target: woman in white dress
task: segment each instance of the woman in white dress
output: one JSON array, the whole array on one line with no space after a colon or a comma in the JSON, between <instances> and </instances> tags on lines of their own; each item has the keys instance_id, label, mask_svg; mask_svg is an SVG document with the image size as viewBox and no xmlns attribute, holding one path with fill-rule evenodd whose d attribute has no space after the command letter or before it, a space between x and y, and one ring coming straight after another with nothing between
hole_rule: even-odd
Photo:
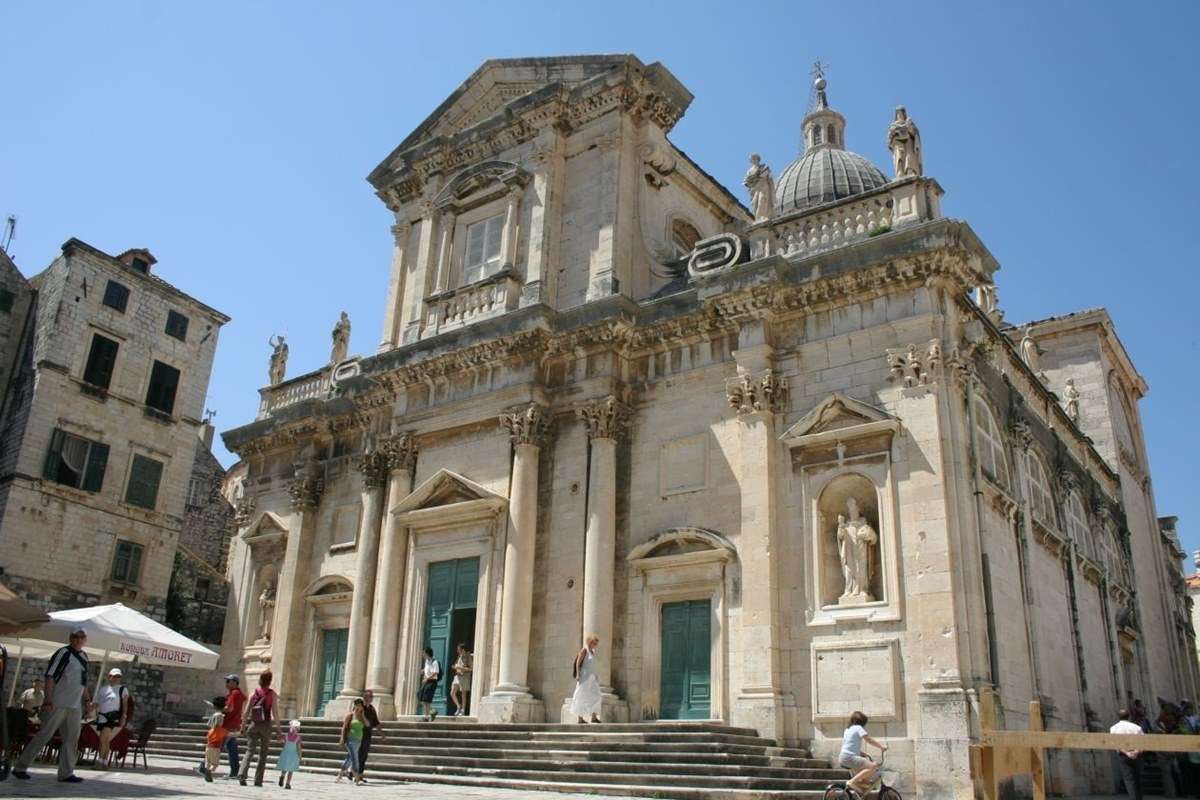
<instances>
[{"instance_id":1,"label":"woman in white dress","mask_svg":"<svg viewBox=\"0 0 1200 800\"><path fill-rule=\"evenodd\" d=\"M575 660L575 673L577 680L577 685L570 704L571 711L577 716L579 723L601 723L599 716L601 710L602 698L596 671L596 649L599 643L599 638L593 634L586 637L585 645L578 653Z\"/></svg>"}]
</instances>

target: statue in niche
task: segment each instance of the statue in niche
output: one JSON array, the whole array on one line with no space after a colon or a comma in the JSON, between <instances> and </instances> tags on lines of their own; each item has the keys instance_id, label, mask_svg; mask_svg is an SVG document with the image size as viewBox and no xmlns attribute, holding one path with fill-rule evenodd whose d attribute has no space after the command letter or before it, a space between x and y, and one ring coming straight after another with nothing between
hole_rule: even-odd
<instances>
[{"instance_id":1,"label":"statue in niche","mask_svg":"<svg viewBox=\"0 0 1200 800\"><path fill-rule=\"evenodd\" d=\"M1079 408L1080 394L1074 384L1073 379L1067 379L1064 391L1064 409L1069 418L1075 422L1079 422Z\"/></svg>"},{"instance_id":2,"label":"statue in niche","mask_svg":"<svg viewBox=\"0 0 1200 800\"><path fill-rule=\"evenodd\" d=\"M904 106L898 106L895 110L894 120L889 127L887 135L887 144L893 155L894 167L894 177L898 179L906 177L919 176L923 173L920 134L915 122L909 117Z\"/></svg>"},{"instance_id":3,"label":"statue in niche","mask_svg":"<svg viewBox=\"0 0 1200 800\"><path fill-rule=\"evenodd\" d=\"M283 382L286 371L286 366L288 358L288 346L283 335L269 337L268 343L273 348L269 362L269 385L273 386Z\"/></svg>"},{"instance_id":4,"label":"statue in niche","mask_svg":"<svg viewBox=\"0 0 1200 800\"><path fill-rule=\"evenodd\" d=\"M743 183L749 190L751 211L755 222L760 222L770 219L774 213L774 201L775 187L770 168L762 162L759 154L753 152L750 156L750 166L744 178Z\"/></svg>"},{"instance_id":5,"label":"statue in niche","mask_svg":"<svg viewBox=\"0 0 1200 800\"><path fill-rule=\"evenodd\" d=\"M870 560L872 548L878 541L878 535L859 510L858 501L851 496L846 502L848 515L838 515L837 536L838 552L844 579L844 590L838 601L839 605L852 605L874 601L870 591Z\"/></svg>"},{"instance_id":6,"label":"statue in niche","mask_svg":"<svg viewBox=\"0 0 1200 800\"><path fill-rule=\"evenodd\" d=\"M265 586L258 599L259 607L259 629L260 633L257 643L265 644L271 641L275 603L275 587L273 581Z\"/></svg>"},{"instance_id":7,"label":"statue in niche","mask_svg":"<svg viewBox=\"0 0 1200 800\"><path fill-rule=\"evenodd\" d=\"M351 329L351 324L347 313L342 311L339 319L332 331L332 345L330 363L337 364L347 359Z\"/></svg>"}]
</instances>

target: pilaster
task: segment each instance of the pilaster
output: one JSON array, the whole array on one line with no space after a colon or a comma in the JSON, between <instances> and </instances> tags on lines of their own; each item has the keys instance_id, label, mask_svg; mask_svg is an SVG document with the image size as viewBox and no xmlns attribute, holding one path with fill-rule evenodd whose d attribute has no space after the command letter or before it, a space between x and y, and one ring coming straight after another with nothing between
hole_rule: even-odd
<instances>
[{"instance_id":1,"label":"pilaster","mask_svg":"<svg viewBox=\"0 0 1200 800\"><path fill-rule=\"evenodd\" d=\"M400 344L400 330L405 290L405 251L411 231L411 226L407 221L393 225L391 229L393 237L393 250L391 268L381 341L379 347L380 353Z\"/></svg>"}]
</instances>

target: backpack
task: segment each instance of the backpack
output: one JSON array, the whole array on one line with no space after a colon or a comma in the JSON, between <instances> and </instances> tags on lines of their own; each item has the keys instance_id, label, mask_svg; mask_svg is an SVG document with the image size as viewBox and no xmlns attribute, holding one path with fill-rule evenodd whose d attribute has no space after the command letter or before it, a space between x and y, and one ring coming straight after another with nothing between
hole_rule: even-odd
<instances>
[{"instance_id":1,"label":"backpack","mask_svg":"<svg viewBox=\"0 0 1200 800\"><path fill-rule=\"evenodd\" d=\"M266 693L259 694L256 692L250 704L250 713L251 721L255 724L260 724L268 722L269 718L270 702L270 696Z\"/></svg>"}]
</instances>

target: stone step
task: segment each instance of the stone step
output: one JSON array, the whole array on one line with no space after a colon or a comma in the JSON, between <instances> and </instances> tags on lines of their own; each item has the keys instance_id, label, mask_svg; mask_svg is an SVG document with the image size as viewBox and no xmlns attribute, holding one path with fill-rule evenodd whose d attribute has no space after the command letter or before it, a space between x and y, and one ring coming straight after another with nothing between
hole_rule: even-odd
<instances>
[{"instance_id":1,"label":"stone step","mask_svg":"<svg viewBox=\"0 0 1200 800\"><path fill-rule=\"evenodd\" d=\"M372 780L385 779L424 783L453 783L486 780L503 781L493 785L514 787L528 783L551 783L566 786L589 786L599 793L608 793L599 787L612 786L639 786L648 795L653 796L663 785L681 789L791 792L822 792L831 782L845 780L844 771L835 778L770 778L751 776L691 775L672 773L643 773L620 771L583 773L573 770L570 764L555 770L487 769L458 768L440 765L425 765L396 767L371 763L367 773ZM342 763L341 759L305 757L304 772L335 773ZM268 768L273 771L273 760Z\"/></svg>"},{"instance_id":2,"label":"stone step","mask_svg":"<svg viewBox=\"0 0 1200 800\"><path fill-rule=\"evenodd\" d=\"M763 754L759 752L746 754L728 752L717 747L700 750L661 749L649 750L632 746L620 749L568 748L556 745L554 749L524 748L481 748L443 746L397 745L388 740L376 741L372 744L372 751L377 757L393 759L404 757L467 758L478 760L503 759L545 760L566 759L597 761L633 761L645 763L689 763L698 764L719 763L752 766L803 769L822 769L828 767L828 762L820 759ZM202 752L202 744L193 737L159 737L157 733L152 743L151 752L157 747L198 753ZM315 744L306 740L306 752L341 752L340 746Z\"/></svg>"},{"instance_id":3,"label":"stone step","mask_svg":"<svg viewBox=\"0 0 1200 800\"><path fill-rule=\"evenodd\" d=\"M804 768L738 764L715 759L707 762L619 760L615 761L577 758L577 754L563 753L557 757L490 759L456 757L439 754L400 757L376 753L372 748L371 761L372 769L422 771L440 768L496 771L555 772L568 770L579 773L619 773L679 776L696 776L780 779L828 782L845 779L845 770L831 769L826 765ZM321 765L333 767L342 762L345 752L329 750L313 751L306 748L305 765ZM163 746L149 749L152 754L184 757L191 755L199 762L201 751Z\"/></svg>"},{"instance_id":4,"label":"stone step","mask_svg":"<svg viewBox=\"0 0 1200 800\"><path fill-rule=\"evenodd\" d=\"M390 735L374 741L375 752L403 752L415 747L434 753L455 749L483 755L502 750L538 752L542 750L555 749L620 754L632 752L683 753L711 754L716 753L777 758L807 759L811 756L807 751L791 748L768 747L760 745L743 745L709 741L670 742L616 741L544 740L534 739L494 741L489 739L470 739L453 737L441 740L422 737L398 737ZM199 732L182 732L166 729L155 734L155 742L194 743L201 747L202 738ZM337 747L337 736L305 734L306 747Z\"/></svg>"},{"instance_id":5,"label":"stone step","mask_svg":"<svg viewBox=\"0 0 1200 800\"><path fill-rule=\"evenodd\" d=\"M661 781L628 784L563 782L552 780L515 780L484 776L446 775L410 773L371 768L369 774L372 781L391 781L465 786L487 788L502 788L535 792L580 793L639 798L658 798L662 800L820 800L826 788L798 790L754 789L719 787L675 787L667 776ZM327 776L336 774L336 769L323 767L305 768L305 772Z\"/></svg>"},{"instance_id":6,"label":"stone step","mask_svg":"<svg viewBox=\"0 0 1200 800\"><path fill-rule=\"evenodd\" d=\"M760 738L754 729L727 725L717 721L681 721L583 724L569 723L538 723L486 724L477 722L475 717L462 717L440 716L432 723L423 722L419 716L411 716L392 721L387 721L382 724L383 731L404 730L424 731L449 726L457 728L466 727L476 731L504 733L547 732L558 733L598 732L611 733L650 733L701 732ZM340 729L341 721L321 718L301 718L303 730L328 728L336 731ZM206 722L181 722L178 727L187 729L202 730L206 728Z\"/></svg>"}]
</instances>

